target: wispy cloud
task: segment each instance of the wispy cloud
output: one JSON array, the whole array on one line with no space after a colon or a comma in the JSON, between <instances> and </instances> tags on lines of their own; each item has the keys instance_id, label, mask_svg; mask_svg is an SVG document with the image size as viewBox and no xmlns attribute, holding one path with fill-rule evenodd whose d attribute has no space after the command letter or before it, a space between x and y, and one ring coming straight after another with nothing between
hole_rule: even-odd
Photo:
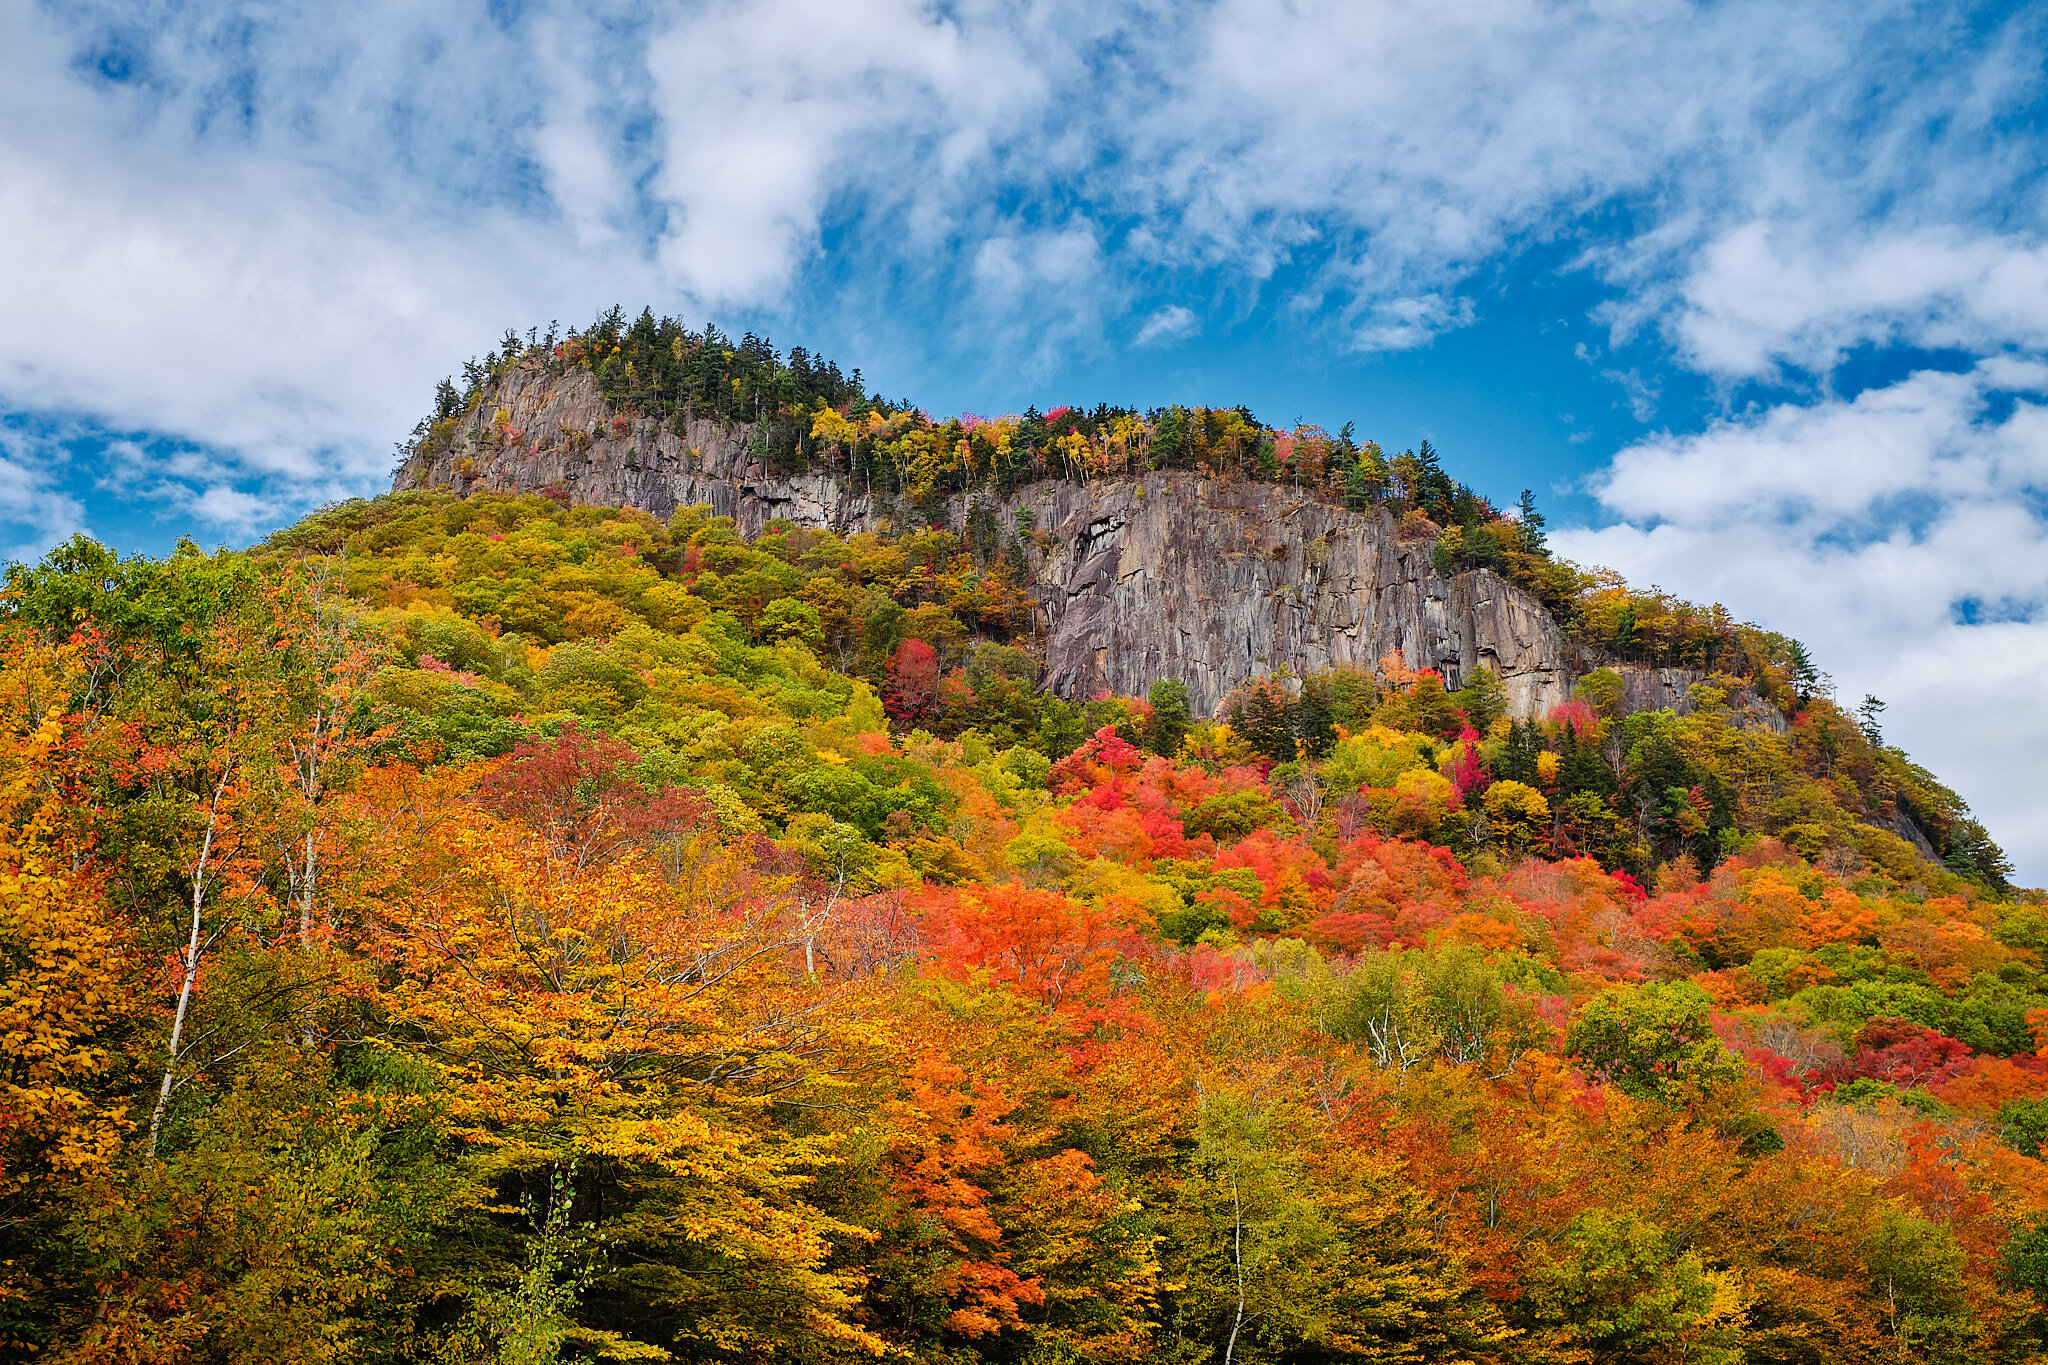
<instances>
[{"instance_id":1,"label":"wispy cloud","mask_svg":"<svg viewBox=\"0 0 2048 1365\"><path fill-rule=\"evenodd\" d=\"M87 513L79 500L62 489L61 469L67 454L59 441L22 429L18 423L0 424L0 560L31 559L56 542L87 529Z\"/></svg>"},{"instance_id":2,"label":"wispy cloud","mask_svg":"<svg viewBox=\"0 0 2048 1365\"><path fill-rule=\"evenodd\" d=\"M1657 413L1660 385L1655 381L1644 377L1637 368L1631 367L1628 371L1602 370L1602 377L1620 386L1623 390L1626 403L1632 415L1638 423L1649 423Z\"/></svg>"},{"instance_id":3,"label":"wispy cloud","mask_svg":"<svg viewBox=\"0 0 2048 1365\"><path fill-rule=\"evenodd\" d=\"M606 301L647 297L696 314L753 310L861 318L860 332L921 364L966 345L992 363L1080 354L1174 314L1154 290L1196 279L1235 299L1279 278L1333 345L1401 350L1474 321L1476 274L1532 241L1580 241L1582 264L1616 283L1615 325L1657 324L1698 364L1744 374L1946 318L1961 339L2015 334L2040 315L2040 247L2011 230L2013 204L1981 191L2036 145L2001 123L2041 17L1991 22L1928 62L1906 4L1507 4L1482 8L1240 0L1174 8L805 0L610 9L377 3L344 8L5 3L10 41L0 59L0 224L17 262L0 274L0 396L18 406L81 411L371 483L433 381L508 320L582 317ZM1821 251L1856 224L1866 245L1846 261ZM971 325L931 323L964 298L981 310ZM1845 171L1848 148L1881 148Z\"/></svg>"},{"instance_id":4,"label":"wispy cloud","mask_svg":"<svg viewBox=\"0 0 2048 1365\"><path fill-rule=\"evenodd\" d=\"M1193 311L1183 306L1175 304L1162 307L1145 320L1135 336L1135 344L1142 346L1165 343L1183 338L1197 329L1199 322Z\"/></svg>"},{"instance_id":5,"label":"wispy cloud","mask_svg":"<svg viewBox=\"0 0 2048 1365\"><path fill-rule=\"evenodd\" d=\"M1851 698L1872 691L1890 702L1888 734L1952 779L2014 853L2028 881L2048 880L2048 813L2030 769L2010 756L2048 752L2048 406L2048 364L1990 359L1961 374L1922 372L1853 398L1780 405L1685 436L1661 436L1623 450L1596 482L1597 495L1622 521L1602 530L1565 530L1555 541L1571 557L1617 568L1637 581L1675 585L1806 640ZM1992 611L1961 611L1964 603L1995 604Z\"/></svg>"}]
</instances>

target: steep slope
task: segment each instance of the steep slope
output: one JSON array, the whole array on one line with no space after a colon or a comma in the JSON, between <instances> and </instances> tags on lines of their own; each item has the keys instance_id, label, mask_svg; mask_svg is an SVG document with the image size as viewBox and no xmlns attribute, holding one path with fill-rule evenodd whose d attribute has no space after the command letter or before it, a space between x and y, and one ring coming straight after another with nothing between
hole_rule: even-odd
<instances>
[{"instance_id":1,"label":"steep slope","mask_svg":"<svg viewBox=\"0 0 2048 1365\"><path fill-rule=\"evenodd\" d=\"M1386 510L1351 511L1330 499L1278 484L1159 470L1139 476L1040 480L1003 496L955 495L944 508L956 528L972 518L1019 536L1031 567L1043 628L1048 687L1062 697L1141 693L1156 679L1184 680L1195 708L1208 715L1233 691L1262 674L1370 665L1398 650L1410 668L1438 668L1453 689L1484 666L1502 678L1513 715L1534 718L1566 698L1580 673L1601 664L1570 643L1532 595L1482 569L1443 575L1432 564L1433 525L1401 522ZM787 473L766 459L753 424L676 418L666 421L619 412L601 396L591 370L520 361L481 394L464 428L419 444L397 470L393 488L548 492L576 504L638 508L665 517L682 507L707 503L751 537L775 520L845 532L912 525L917 511L833 472ZM1690 672L1622 666L1631 706L1686 709ZM1745 698L1752 715L1777 725L1776 711Z\"/></svg>"}]
</instances>

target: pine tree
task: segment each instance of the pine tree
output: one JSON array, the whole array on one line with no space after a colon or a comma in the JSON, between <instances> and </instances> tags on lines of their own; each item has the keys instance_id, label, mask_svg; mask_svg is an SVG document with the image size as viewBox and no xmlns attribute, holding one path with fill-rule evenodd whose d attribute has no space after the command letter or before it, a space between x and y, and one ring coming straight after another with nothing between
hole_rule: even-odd
<instances>
[{"instance_id":1,"label":"pine tree","mask_svg":"<svg viewBox=\"0 0 2048 1365\"><path fill-rule=\"evenodd\" d=\"M1291 730L1309 756L1315 758L1326 757L1336 744L1337 737L1327 688L1313 683L1304 686L1302 694L1291 707Z\"/></svg>"},{"instance_id":2,"label":"pine tree","mask_svg":"<svg viewBox=\"0 0 2048 1365\"><path fill-rule=\"evenodd\" d=\"M1533 556L1547 557L1546 520L1536 507L1531 489L1523 489L1518 502L1518 524L1523 552Z\"/></svg>"},{"instance_id":3,"label":"pine tree","mask_svg":"<svg viewBox=\"0 0 2048 1365\"><path fill-rule=\"evenodd\" d=\"M1153 684L1149 693L1153 714L1148 730L1148 746L1154 753L1172 758L1193 724L1187 686L1179 680L1160 680Z\"/></svg>"},{"instance_id":4,"label":"pine tree","mask_svg":"<svg viewBox=\"0 0 2048 1365\"><path fill-rule=\"evenodd\" d=\"M1296 746L1286 703L1274 695L1270 686L1261 684L1253 687L1229 712L1231 726L1254 751L1277 763L1290 761L1296 757Z\"/></svg>"}]
</instances>

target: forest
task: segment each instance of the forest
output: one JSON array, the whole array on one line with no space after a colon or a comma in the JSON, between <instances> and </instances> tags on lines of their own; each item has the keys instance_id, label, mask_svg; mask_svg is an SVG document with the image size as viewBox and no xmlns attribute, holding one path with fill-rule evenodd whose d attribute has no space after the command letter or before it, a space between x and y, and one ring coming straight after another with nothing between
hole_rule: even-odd
<instances>
[{"instance_id":1,"label":"forest","mask_svg":"<svg viewBox=\"0 0 2048 1365\"><path fill-rule=\"evenodd\" d=\"M1512 719L1484 669L1457 691L1392 654L1373 669L1261 680L1208 719L1166 678L1142 696L1062 700L1038 690L1029 584L1009 548L936 527L840 536L778 522L750 542L701 507L669 519L551 499L432 491L337 505L247 550L126 558L82 537L8 574L0 616L0 1359L62 1362L653 1360L1208 1365L1355 1362L2020 1362L2048 1356L2048 898L2024 889L1961 799L1883 738L1876 708L1843 709L1791 643L1560 564L1575 618L1609 634L1722 640L1684 712L1624 712L1614 670L1596 669L1548 716ZM804 361L828 412L860 386ZM1734 706L1740 688L1768 697L1779 725ZM1495 517L1525 555L1541 528Z\"/></svg>"}]
</instances>

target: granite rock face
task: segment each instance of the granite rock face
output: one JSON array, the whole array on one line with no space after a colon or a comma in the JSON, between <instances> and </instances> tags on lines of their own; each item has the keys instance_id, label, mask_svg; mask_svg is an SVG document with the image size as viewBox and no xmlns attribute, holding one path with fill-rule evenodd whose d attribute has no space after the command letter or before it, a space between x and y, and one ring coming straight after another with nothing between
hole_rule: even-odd
<instances>
[{"instance_id":1,"label":"granite rock face","mask_svg":"<svg viewBox=\"0 0 2048 1365\"><path fill-rule=\"evenodd\" d=\"M1686 669L1653 667L1641 664L1607 661L1604 666L1618 673L1622 680L1622 711L1629 713L1647 710L1670 710L1681 715L1691 713L1697 706L1689 690L1704 678L1700 672ZM1783 734L1790 727L1780 711L1745 688L1726 698L1726 704L1747 726L1767 728Z\"/></svg>"},{"instance_id":2,"label":"granite rock face","mask_svg":"<svg viewBox=\"0 0 2048 1365\"><path fill-rule=\"evenodd\" d=\"M1029 484L985 508L1026 544L1045 630L1046 685L1058 695L1141 694L1157 679L1180 679L1198 713L1211 714L1232 691L1259 675L1348 665L1368 669L1392 649L1412 668L1438 668L1453 689L1484 667L1500 675L1514 716L1538 717L1567 696L1588 661L1528 593L1482 570L1440 576L1431 565L1432 528L1406 529L1385 511L1361 513L1281 485L1207 479L1184 472L1155 472L1141 477ZM472 415L470 425L448 449L413 454L398 470L393 488L453 487L459 491L553 492L579 504L636 507L665 518L679 508L707 503L750 537L776 518L844 533L884 528L897 512L839 475L782 473L757 454L751 426L700 421L666 423L614 413L583 369L557 374L531 364L514 367ZM1624 675L1631 706L1687 707L1692 674L1631 668ZM948 516L961 526L970 508L955 498Z\"/></svg>"},{"instance_id":3,"label":"granite rock face","mask_svg":"<svg viewBox=\"0 0 2048 1365\"><path fill-rule=\"evenodd\" d=\"M1536 715L1568 695L1574 676L1570 646L1534 598L1483 571L1442 577L1432 570L1428 537L1405 537L1389 514L1351 512L1278 485L1210 480L1164 471L1135 479L1043 483L1020 488L1005 512L1026 512L1045 548L1035 572L1047 625L1047 684L1061 695L1140 694L1157 678L1186 681L1196 710L1211 712L1230 692L1257 676L1290 669L1298 674L1333 666L1372 667L1387 651L1399 651L1410 668L1438 667L1454 689L1483 666L1501 675L1514 715Z\"/></svg>"},{"instance_id":4,"label":"granite rock face","mask_svg":"<svg viewBox=\"0 0 2048 1365\"><path fill-rule=\"evenodd\" d=\"M529 362L514 366L478 408L471 425L450 449L408 457L394 476L394 490L451 486L463 493L560 491L580 505L634 507L665 519L681 508L707 503L751 538L775 517L836 530L868 529L877 522L868 498L829 474L784 475L755 453L752 426L700 420L679 425L620 415L600 396L590 371L578 369L557 375Z\"/></svg>"}]
</instances>

